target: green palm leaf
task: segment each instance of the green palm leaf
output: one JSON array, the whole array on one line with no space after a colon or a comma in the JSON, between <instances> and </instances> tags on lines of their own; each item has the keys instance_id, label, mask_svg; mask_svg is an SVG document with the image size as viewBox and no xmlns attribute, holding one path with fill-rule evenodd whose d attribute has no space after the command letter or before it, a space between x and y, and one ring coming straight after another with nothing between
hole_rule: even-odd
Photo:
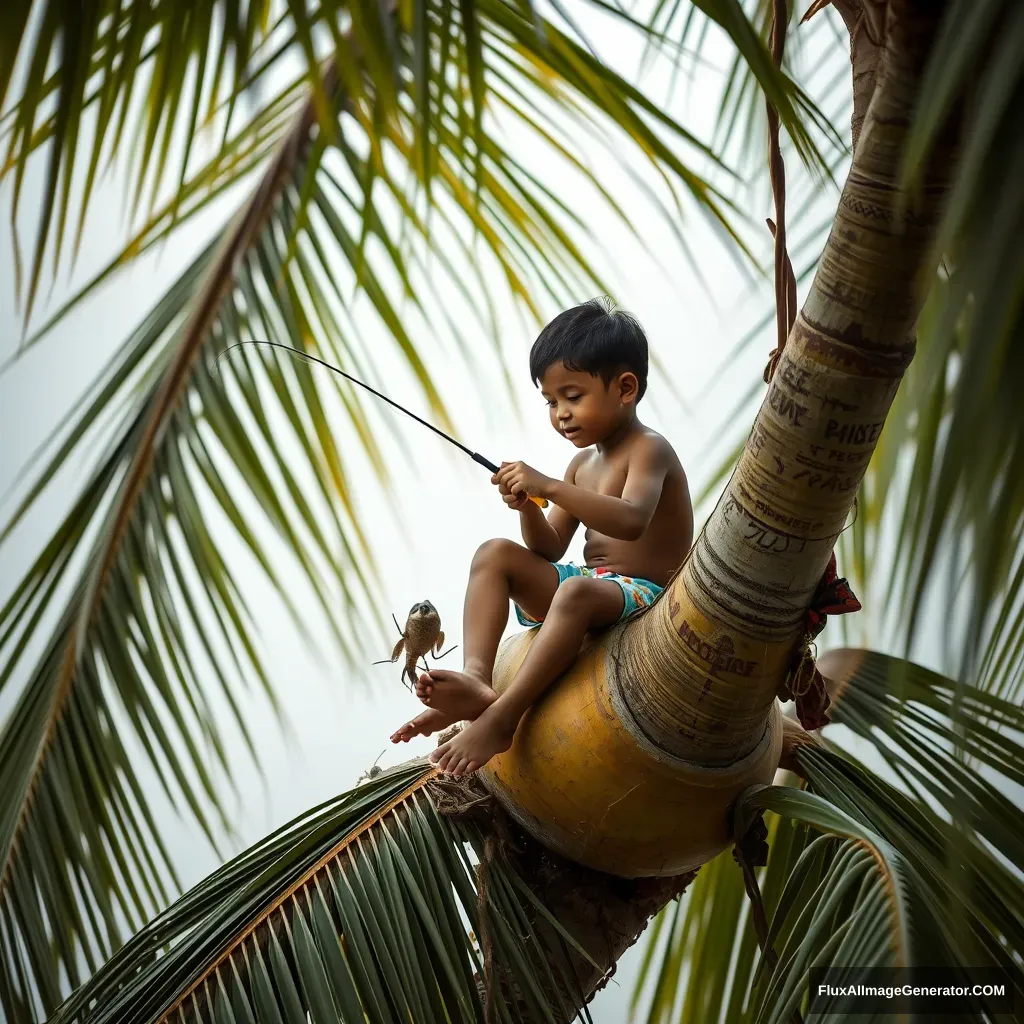
<instances>
[{"instance_id":1,"label":"green palm leaf","mask_svg":"<svg viewBox=\"0 0 1024 1024\"><path fill-rule=\"evenodd\" d=\"M907 662L869 651L829 651L818 663L834 680L833 722L847 727L881 757L898 784L886 782L851 753L810 744L797 748L806 788L774 787L750 790L738 804L737 814L769 809L769 858L759 878L774 958L759 957L739 869L724 855L707 868L704 883L662 914L661 930L673 929L667 940L652 929L647 957L634 994L634 1007L646 1006L648 1023L786 1021L796 1009L806 1013L807 972L813 965L994 967L1023 992L1024 895L1012 865L1021 863L1024 813L1006 797L1004 789L1020 784L1024 711L1015 705ZM956 728L963 739L963 756L952 749L948 740Z\"/></svg>"},{"instance_id":2,"label":"green palm leaf","mask_svg":"<svg viewBox=\"0 0 1024 1024\"><path fill-rule=\"evenodd\" d=\"M52 1024L184 1021L279 1021L283 1024L333 1024L337 1021L563 1021L573 1018L582 1000L569 954L576 942L561 928L539 939L537 921L549 918L509 860L489 854L485 835L473 823L439 815L431 795L432 768L420 761L391 770L299 818L216 871L144 928L51 1018Z\"/></svg>"},{"instance_id":3,"label":"green palm leaf","mask_svg":"<svg viewBox=\"0 0 1024 1024\"><path fill-rule=\"evenodd\" d=\"M435 170L430 151L439 144L436 121L453 93L460 110L470 110L469 124L460 114L459 138L474 145L469 164L481 169L485 109L493 83L487 74L496 28L526 59L538 59L626 127L627 85L525 4L486 0L453 6L443 0L407 5L364 6L335 0L314 4L289 0L281 13L264 0L241 5L220 0L162 0L148 5L101 0L81 10L52 0L8 6L0 24L0 106L6 150L0 173L13 175L16 210L32 153L44 146L48 151L40 221L27 288L27 309L32 310L48 246L56 266L61 255L76 182L83 188L78 214L77 245L104 154L120 153L131 138L133 203L155 203L165 181L186 182L194 140L204 131L230 132L238 100L265 86L285 56L297 51L305 65L304 78L314 92L315 117L328 140L335 141L331 108L320 65L325 51L334 52L346 92L357 100L366 88L365 68L381 112L396 115L400 96L411 99L414 153L419 174L428 190ZM736 0L707 0L700 6L729 33L809 161L818 155L800 119L809 104L793 105L794 84L777 72ZM638 24L621 8L589 0L580 7L598 6L633 28Z\"/></svg>"}]
</instances>

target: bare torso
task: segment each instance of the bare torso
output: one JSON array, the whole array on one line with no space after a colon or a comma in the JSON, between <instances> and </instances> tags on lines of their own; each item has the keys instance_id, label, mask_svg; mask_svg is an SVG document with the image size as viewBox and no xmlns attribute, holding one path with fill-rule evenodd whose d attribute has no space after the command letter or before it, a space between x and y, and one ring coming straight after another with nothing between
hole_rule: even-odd
<instances>
[{"instance_id":1,"label":"bare torso","mask_svg":"<svg viewBox=\"0 0 1024 1024\"><path fill-rule=\"evenodd\" d=\"M613 497L622 497L631 453L644 436L657 438L666 448L670 457L670 464L655 513L645 533L636 542L616 539L589 529L585 533L584 560L588 567L606 567L615 572L649 580L663 587L682 562L690 547L693 535L693 512L686 477L678 458L664 439L654 431L644 428L626 438L611 451L590 450L576 469L574 483L579 487Z\"/></svg>"}]
</instances>

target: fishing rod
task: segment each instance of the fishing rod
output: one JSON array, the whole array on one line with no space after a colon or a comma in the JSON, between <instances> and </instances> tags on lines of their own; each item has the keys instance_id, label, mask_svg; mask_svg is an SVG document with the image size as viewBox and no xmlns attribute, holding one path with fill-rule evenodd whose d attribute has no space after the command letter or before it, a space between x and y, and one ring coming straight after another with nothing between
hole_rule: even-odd
<instances>
[{"instance_id":1,"label":"fishing rod","mask_svg":"<svg viewBox=\"0 0 1024 1024\"><path fill-rule=\"evenodd\" d=\"M409 416L460 449L475 462L488 469L494 474L499 473L500 467L403 406L351 375L330 363L305 351L277 342L265 340L252 340L233 343L217 356L215 365L233 350L245 345L266 346L281 349L293 355L326 368L368 391L376 397ZM548 504L546 499L530 495L530 500L544 509Z\"/></svg>"}]
</instances>

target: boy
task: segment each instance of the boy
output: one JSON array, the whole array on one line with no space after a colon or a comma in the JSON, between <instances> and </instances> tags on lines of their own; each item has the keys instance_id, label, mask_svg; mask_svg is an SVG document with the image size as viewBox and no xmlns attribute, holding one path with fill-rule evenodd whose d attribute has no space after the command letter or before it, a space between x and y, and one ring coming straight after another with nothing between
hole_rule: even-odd
<instances>
[{"instance_id":1,"label":"boy","mask_svg":"<svg viewBox=\"0 0 1024 1024\"><path fill-rule=\"evenodd\" d=\"M415 692L428 709L390 737L395 743L445 728L456 721L472 720L470 725L430 755L439 768L458 776L478 770L494 755L509 748L521 716L576 658L588 630L601 630L653 601L682 562L692 542L693 514L685 474L669 442L637 420L636 404L647 389L648 343L638 322L608 301L591 300L560 314L543 329L530 352L530 372L548 405L552 426L579 449L560 482L520 462L504 463L492 479L508 506L519 513L524 546L502 539L487 541L474 556L464 606L464 671L432 670L420 676ZM520 624L541 628L515 678L499 697L490 686L493 666L512 598ZM586 528L585 568L558 564L581 521ZM546 497L553 506L547 517L529 496Z\"/></svg>"}]
</instances>

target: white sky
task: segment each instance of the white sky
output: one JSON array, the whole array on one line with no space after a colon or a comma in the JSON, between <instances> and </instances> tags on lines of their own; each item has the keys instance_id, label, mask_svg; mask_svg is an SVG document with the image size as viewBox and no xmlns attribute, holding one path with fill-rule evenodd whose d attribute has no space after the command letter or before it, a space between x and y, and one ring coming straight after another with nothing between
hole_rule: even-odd
<instances>
[{"instance_id":1,"label":"white sky","mask_svg":"<svg viewBox=\"0 0 1024 1024\"><path fill-rule=\"evenodd\" d=\"M767 307L767 286L751 287L705 222L693 216L683 227L710 291L697 282L670 231L630 189L596 143L585 155L635 217L647 253L590 193L563 173L552 182L585 215L610 256L615 299L639 318L686 404L674 401L656 376L640 409L642 419L671 440L689 472L694 493L701 490L715 461L707 453L722 437L724 415L760 375L773 341L773 327L717 380L714 375L742 332ZM263 701L245 700L246 714L260 745L264 779L256 774L235 735L237 800L229 800L241 849L297 814L348 787L380 756L384 766L430 751L434 742L425 738L396 749L387 742L393 729L420 709L389 664L366 670L361 679L338 663L318 661L297 635L263 577L245 566L238 568L247 599L259 622L259 647L294 729L293 743L287 744ZM389 610L402 621L411 603L427 597L439 608L449 643L461 643L462 596L472 553L489 536L518 537L518 517L506 510L484 471L435 436L410 422L399 424L402 445L420 471L396 478L392 498L396 515L388 514L388 500L369 477L357 490L358 514L370 535ZM210 219L182 230L163 254L122 275L0 379L0 495L6 494L18 469L207 233ZM536 332L523 334L506 305L504 340L522 414L521 420L430 337L416 339L465 442L496 461L522 458L547 473L560 474L572 451L553 431L527 372L526 357ZM0 601L7 596L53 528L82 479L91 453L80 453L85 458L59 479L37 515L0 549ZM81 252L75 283L97 267L121 237L121 191L115 182L100 193ZM700 138L711 138L719 79L711 72L700 72L691 88L680 87L667 110ZM14 308L10 231L6 217L0 225L0 362L15 351L21 322ZM361 318L393 397L421 412L426 405L371 315ZM186 887L216 867L216 858L191 828L171 821L170 842ZM596 16L584 23L600 54L628 75L634 70L638 49L621 29ZM591 1009L598 1024L620 1024L624 1020L637 956L636 947ZM644 83L651 95L663 99L671 70L662 61ZM747 211L755 226L772 212L761 189ZM706 54L721 67L729 60L726 48L716 44ZM63 272L51 299L52 307L69 289ZM745 433L750 418L727 427L735 441ZM225 532L222 547L229 560L238 543ZM581 558L582 531L565 558ZM394 441L386 435L381 443L399 466ZM827 189L819 209L832 208L837 192ZM323 629L314 615L313 628L329 651ZM296 593L305 594L298 573L291 569ZM0 698L0 714L9 707L13 694ZM388 657L390 645L365 660ZM547 302L546 317L559 312ZM171 812L156 803L164 820Z\"/></svg>"}]
</instances>

